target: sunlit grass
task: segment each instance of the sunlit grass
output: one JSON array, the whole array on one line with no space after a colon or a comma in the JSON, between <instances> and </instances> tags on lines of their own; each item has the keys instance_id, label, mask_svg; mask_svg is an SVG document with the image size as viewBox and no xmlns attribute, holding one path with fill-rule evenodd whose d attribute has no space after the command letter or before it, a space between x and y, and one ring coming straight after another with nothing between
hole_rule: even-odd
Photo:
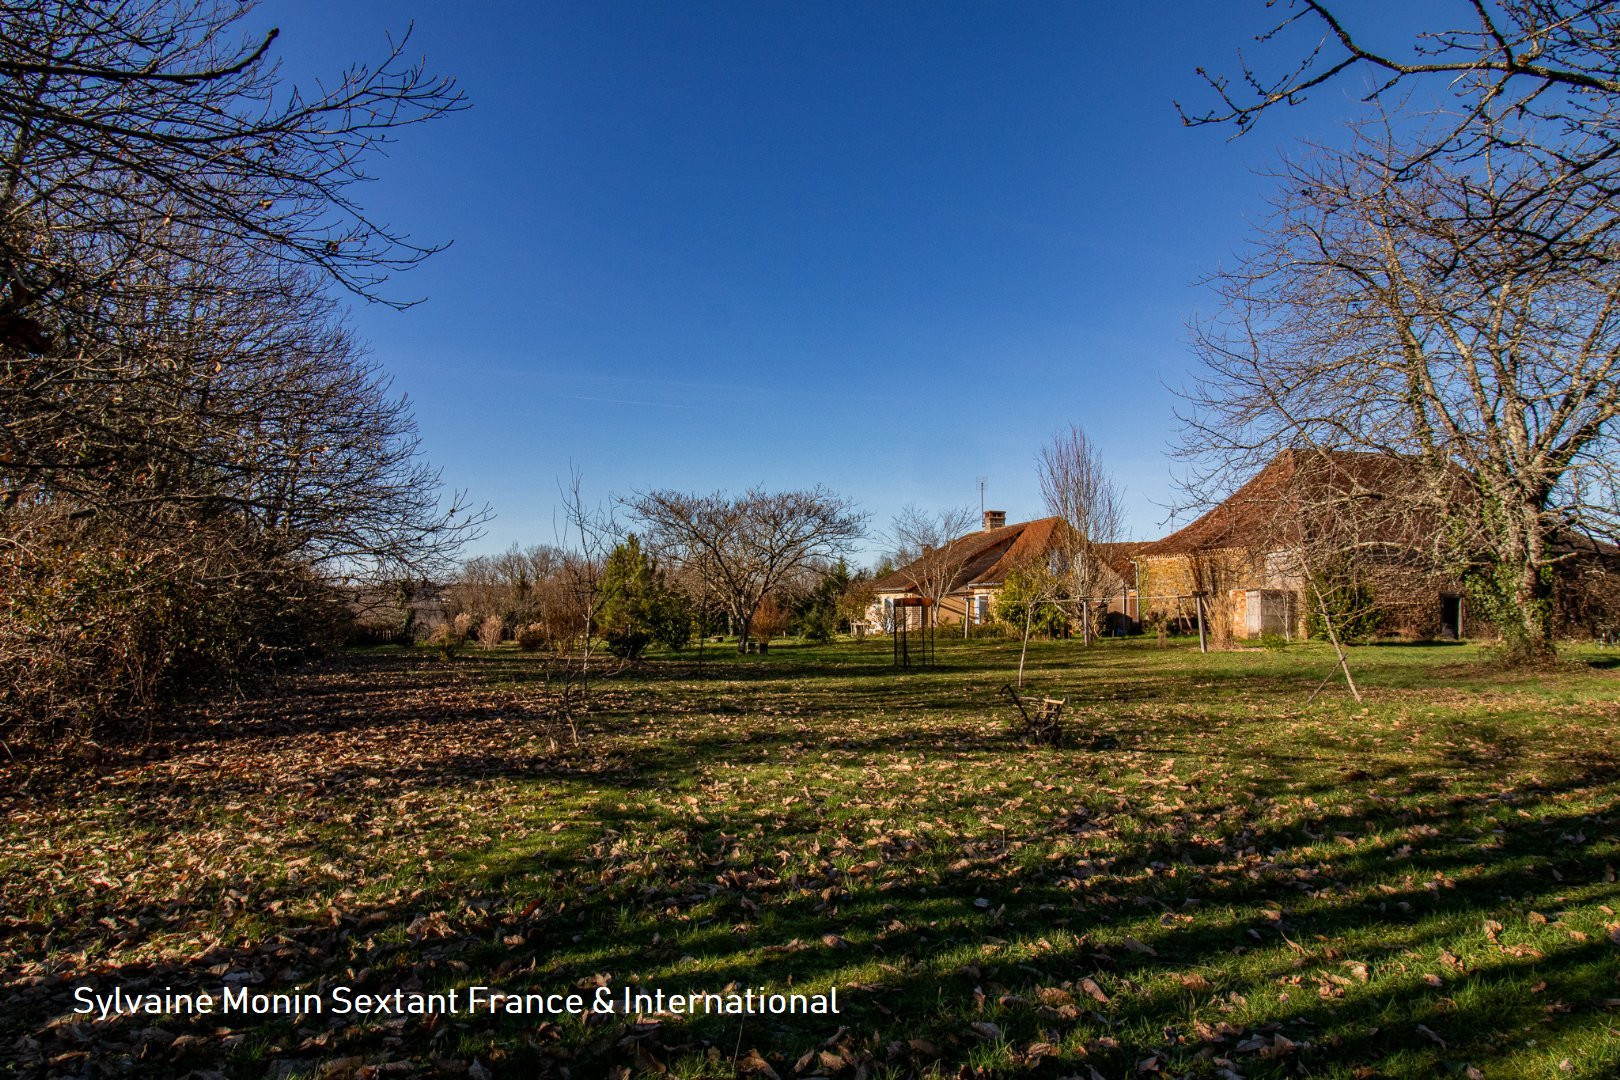
<instances>
[{"instance_id":1,"label":"sunlit grass","mask_svg":"<svg viewBox=\"0 0 1620 1080\"><path fill-rule=\"evenodd\" d=\"M208 986L221 966L281 985L580 987L839 989L840 1017L666 1018L655 1032L613 1017L346 1024L267 1022L234 1045L206 1022L169 1024L198 1036L173 1054L143 1045L133 1022L95 1028L99 1042L153 1072L215 1064L244 1074L408 1059L423 1066L604 1075L611 1067L703 1078L753 1070L905 1076L979 1069L992 1075L1397 1076L1611 1076L1620 1068L1615 720L1620 717L1612 650L1574 650L1567 668L1531 676L1502 670L1466 644L1352 649L1361 705L1335 681L1307 705L1334 660L1320 645L1202 655L1187 642L1034 643L1025 677L1031 691L1066 698L1070 738L1057 749L1019 744L999 688L1013 677L1015 645L941 640L935 668L895 672L886 642L774 646L763 658L707 648L700 678L693 651L600 678L577 747L548 719L536 660L508 649L444 663L407 651L373 653L289 684L150 756L104 766L93 783L20 767L0 863L10 928L2 955L26 1004L0 1021L0 1039L36 1038L47 1069L65 996L39 979L140 976Z\"/></svg>"}]
</instances>

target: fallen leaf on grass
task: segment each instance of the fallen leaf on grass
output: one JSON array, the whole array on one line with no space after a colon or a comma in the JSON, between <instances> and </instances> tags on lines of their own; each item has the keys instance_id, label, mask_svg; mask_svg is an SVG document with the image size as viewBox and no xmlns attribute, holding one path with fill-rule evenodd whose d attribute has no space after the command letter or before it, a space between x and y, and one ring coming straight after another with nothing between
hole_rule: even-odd
<instances>
[{"instance_id":1,"label":"fallen leaf on grass","mask_svg":"<svg viewBox=\"0 0 1620 1080\"><path fill-rule=\"evenodd\" d=\"M1297 1050L1297 1044L1280 1034L1276 1034L1273 1038L1270 1046L1261 1051L1261 1057L1271 1059L1283 1057Z\"/></svg>"},{"instance_id":2,"label":"fallen leaf on grass","mask_svg":"<svg viewBox=\"0 0 1620 1080\"><path fill-rule=\"evenodd\" d=\"M761 1055L757 1049L751 1049L747 1055L738 1062L739 1070L765 1077L769 1080L780 1080L780 1076L774 1069Z\"/></svg>"}]
</instances>

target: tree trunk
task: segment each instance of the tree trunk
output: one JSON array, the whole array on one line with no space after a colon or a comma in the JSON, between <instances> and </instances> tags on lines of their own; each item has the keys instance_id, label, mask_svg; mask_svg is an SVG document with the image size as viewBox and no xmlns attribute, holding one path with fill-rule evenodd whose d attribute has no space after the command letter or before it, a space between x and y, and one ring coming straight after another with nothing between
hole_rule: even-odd
<instances>
[{"instance_id":1,"label":"tree trunk","mask_svg":"<svg viewBox=\"0 0 1620 1080\"><path fill-rule=\"evenodd\" d=\"M1541 663L1554 658L1556 651L1553 639L1553 593L1549 568L1538 566L1528 558L1524 564L1516 569L1512 599L1513 619L1503 627L1510 660L1531 664Z\"/></svg>"},{"instance_id":2,"label":"tree trunk","mask_svg":"<svg viewBox=\"0 0 1620 1080\"><path fill-rule=\"evenodd\" d=\"M1313 576L1311 585L1317 599L1318 611L1335 652L1339 667L1342 672L1353 697L1358 704L1362 702L1362 697L1355 683L1347 662L1347 658L1339 638L1326 602ZM1314 700L1317 694L1327 684L1325 680L1312 695L1310 700Z\"/></svg>"},{"instance_id":3,"label":"tree trunk","mask_svg":"<svg viewBox=\"0 0 1620 1080\"><path fill-rule=\"evenodd\" d=\"M1017 686L1021 689L1027 651L1027 647L1032 625L1033 604L1026 604L1026 617L1022 640L1017 678Z\"/></svg>"}]
</instances>

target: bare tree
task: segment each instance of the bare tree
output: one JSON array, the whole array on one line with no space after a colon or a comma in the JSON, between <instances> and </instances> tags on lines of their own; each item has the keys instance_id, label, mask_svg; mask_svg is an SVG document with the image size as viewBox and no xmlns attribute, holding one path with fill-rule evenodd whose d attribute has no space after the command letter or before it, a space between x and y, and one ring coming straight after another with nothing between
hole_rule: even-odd
<instances>
[{"instance_id":1,"label":"bare tree","mask_svg":"<svg viewBox=\"0 0 1620 1080\"><path fill-rule=\"evenodd\" d=\"M349 333L326 287L333 280L372 298L388 271L410 265L431 252L369 217L353 198L353 186L396 128L461 107L453 85L402 61L401 41L377 68L357 66L323 92L307 96L283 85L267 54L272 39L244 40L237 29L250 6L187 0L134 4L106 0L6 0L0 8L0 354L0 505L71 498L80 512L116 516L125 528L162 529L197 513L242 515L334 576L415 576L443 570L476 513L458 503L441 507L436 475L421 463L409 411Z\"/></svg>"},{"instance_id":2,"label":"bare tree","mask_svg":"<svg viewBox=\"0 0 1620 1080\"><path fill-rule=\"evenodd\" d=\"M1373 78L1367 97L1375 101L1409 80L1434 79L1476 103L1453 136L1489 111L1495 118L1517 113L1527 119L1557 119L1567 134L1596 134L1612 142L1614 130L1599 119L1620 91L1620 15L1610 3L1587 0L1458 0L1455 7L1460 23L1422 32L1412 41L1394 48L1375 45L1344 14L1344 5L1317 0L1288 0L1278 21L1257 40L1263 44L1296 49L1296 59L1269 75L1242 61L1240 83L1199 70L1221 101L1218 107L1198 112L1180 111L1187 124L1234 123L1245 129L1272 107L1301 103L1309 92L1351 72L1364 71Z\"/></svg>"},{"instance_id":3,"label":"bare tree","mask_svg":"<svg viewBox=\"0 0 1620 1080\"><path fill-rule=\"evenodd\" d=\"M1049 632L1058 633L1066 619L1062 604L1065 586L1062 578L1053 573L1048 562L1035 560L1015 569L1008 577L996 599L996 616L1020 633L1021 639L1016 686L1022 689L1028 643L1033 631L1044 627Z\"/></svg>"},{"instance_id":4,"label":"bare tree","mask_svg":"<svg viewBox=\"0 0 1620 1080\"><path fill-rule=\"evenodd\" d=\"M481 616L499 615L507 628L519 629L541 621L543 615L544 583L557 574L565 556L561 549L548 545L533 545L525 549L515 544L510 549L495 555L476 556L463 562L451 586L454 601L459 607Z\"/></svg>"},{"instance_id":5,"label":"bare tree","mask_svg":"<svg viewBox=\"0 0 1620 1080\"><path fill-rule=\"evenodd\" d=\"M206 256L235 288L198 285L196 264L181 255L158 257L126 279L124 292L89 315L65 314L59 340L73 355L59 359L0 354L0 398L8 408L0 429L0 504L17 505L28 500L68 500L135 533L170 534L197 515L235 517L331 575L359 580L441 575L486 514L457 499L442 505L438 474L423 463L411 411L344 325L343 315L312 273L288 270L261 253L240 247ZM166 244L175 252L218 247L218 240L172 224Z\"/></svg>"},{"instance_id":6,"label":"bare tree","mask_svg":"<svg viewBox=\"0 0 1620 1080\"><path fill-rule=\"evenodd\" d=\"M397 129L465 106L451 79L435 78L404 55L408 34L388 47L376 66L356 65L313 93L285 86L269 54L277 31L255 40L239 29L253 5L201 0L6 0L0 7L0 317L0 346L37 354L54 352L58 311L86 307L123 289L123 275L153 258L177 254L166 241L171 224L211 233L229 243L180 253L207 272L209 254L242 246L288 263L315 268L353 292L375 299L389 272L412 265L433 251L365 212L353 195L372 161Z\"/></svg>"},{"instance_id":7,"label":"bare tree","mask_svg":"<svg viewBox=\"0 0 1620 1080\"><path fill-rule=\"evenodd\" d=\"M1518 232L1539 246L1542 258L1591 258L1580 233L1614 225L1620 181L1620 13L1613 3L1588 0L1454 0L1455 22L1438 24L1405 43L1378 44L1377 25L1358 25L1345 4L1323 0L1288 0L1278 20L1259 38L1265 58L1253 66L1245 57L1237 80L1199 70L1220 101L1214 108L1180 112L1186 124L1234 124L1241 134L1271 109L1301 102L1313 89L1364 74L1365 99L1381 110L1410 114L1413 104L1434 102L1425 127L1408 127L1410 139L1390 161L1399 170L1443 157L1455 165L1476 160L1487 150L1532 162L1544 186L1449 208L1467 222L1487 212L1499 217L1498 228ZM1551 198L1563 212L1550 219L1537 204ZM1280 51L1285 58L1274 64L1270 55Z\"/></svg>"},{"instance_id":8,"label":"bare tree","mask_svg":"<svg viewBox=\"0 0 1620 1080\"><path fill-rule=\"evenodd\" d=\"M1605 256L1614 238L1556 193L1574 180L1523 155L1487 151L1467 168L1439 157L1417 164L1386 141L1362 138L1348 151L1323 153L1286 171L1274 217L1243 265L1214 281L1226 302L1225 316L1196 330L1207 376L1192 390L1186 448L1223 468L1244 468L1281 448L1364 451L1415 465L1396 502L1401 531L1433 553L1435 565L1455 567L1522 658L1544 658L1552 649L1554 570L1577 552L1581 538L1617 534L1616 421L1620 414L1620 283ZM1548 259L1539 235L1580 238L1592 259ZM1532 214L1529 230L1498 209L1511 203Z\"/></svg>"},{"instance_id":9,"label":"bare tree","mask_svg":"<svg viewBox=\"0 0 1620 1080\"><path fill-rule=\"evenodd\" d=\"M1079 427L1071 424L1066 431L1058 432L1038 456L1038 479L1048 513L1059 518L1065 527L1058 529L1056 549L1060 561L1055 574L1082 624L1085 644L1092 642L1091 602L1111 586L1110 573L1102 545L1117 542L1122 534L1122 499L1119 489L1103 465L1099 451Z\"/></svg>"},{"instance_id":10,"label":"bare tree","mask_svg":"<svg viewBox=\"0 0 1620 1080\"><path fill-rule=\"evenodd\" d=\"M589 699L591 657L598 629L597 616L610 597L604 585L604 573L609 555L622 538L622 531L610 509L587 504L582 493L582 475L577 469L572 471L566 486L559 483L563 518L559 546L567 545L572 548L561 561L558 574L575 619L581 628L579 681L582 703L588 705Z\"/></svg>"},{"instance_id":11,"label":"bare tree","mask_svg":"<svg viewBox=\"0 0 1620 1080\"><path fill-rule=\"evenodd\" d=\"M851 502L819 487L806 491L771 493L755 488L735 497L719 492L704 496L665 490L636 494L627 504L646 527L649 542L671 564L701 582L701 588L727 611L739 632L738 652L745 652L752 618L761 600L784 581L804 569L839 556L863 533L865 518Z\"/></svg>"},{"instance_id":12,"label":"bare tree","mask_svg":"<svg viewBox=\"0 0 1620 1080\"><path fill-rule=\"evenodd\" d=\"M14 647L0 648L0 684L10 670L60 670L56 686L79 691L0 699L0 712L22 717L43 738L61 731L57 717L79 717L89 732L144 713L167 697L234 679L305 650L333 623L332 587L439 579L462 542L477 533L483 514L441 499L437 474L422 461L410 409L367 358L312 274L275 266L264 256L241 248L215 259L238 288L195 287L193 265L154 257L122 295L91 312L63 312L58 340L70 353L36 358L0 348L0 542L8 557L0 592L42 601L0 611L0 620L19 620L0 632ZM93 603L106 633L73 638L64 631L85 622L84 603ZM175 225L171 245L212 245Z\"/></svg>"},{"instance_id":13,"label":"bare tree","mask_svg":"<svg viewBox=\"0 0 1620 1080\"><path fill-rule=\"evenodd\" d=\"M0 604L0 731L20 715L48 734L64 716L93 733L170 697L299 653L336 624L335 585L435 580L483 516L455 499L443 501L436 474L422 461L410 411L349 331L330 291L333 283L376 300L385 277L431 252L365 214L353 191L392 130L461 106L451 82L429 77L395 47L377 68L355 67L320 93L301 95L283 83L267 57L271 40L240 36L245 5L181 0L0 0L0 482L0 595L34 602ZM43 683L11 678L52 672Z\"/></svg>"},{"instance_id":14,"label":"bare tree","mask_svg":"<svg viewBox=\"0 0 1620 1080\"><path fill-rule=\"evenodd\" d=\"M894 518L891 528L891 538L895 548L894 560L900 567L909 589L923 598L931 615L930 634L936 636L943 601L958 584L963 570L977 550L974 545L962 542L974 522L974 512L968 507L947 508L931 514L909 504ZM963 614L963 633L967 632L969 613L964 599Z\"/></svg>"}]
</instances>

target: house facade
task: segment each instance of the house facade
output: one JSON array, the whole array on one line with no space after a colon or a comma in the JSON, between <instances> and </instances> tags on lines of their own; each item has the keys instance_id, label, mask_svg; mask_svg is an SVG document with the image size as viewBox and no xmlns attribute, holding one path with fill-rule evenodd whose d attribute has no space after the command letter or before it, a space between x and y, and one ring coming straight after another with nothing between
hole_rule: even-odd
<instances>
[{"instance_id":1,"label":"house facade","mask_svg":"<svg viewBox=\"0 0 1620 1080\"><path fill-rule=\"evenodd\" d=\"M1066 525L1056 516L1007 525L1005 511L985 510L981 529L933 550L876 580L873 585L875 597L865 619L869 632L887 632L899 627L916 630L927 624L973 627L991 622L997 597L1011 574L1023 567L1059 561L1067 545ZM1126 550L1134 545L1112 544L1095 546L1103 564L1098 570L1098 595L1089 602L1116 626L1134 617L1135 595L1130 585Z\"/></svg>"},{"instance_id":2,"label":"house facade","mask_svg":"<svg viewBox=\"0 0 1620 1080\"><path fill-rule=\"evenodd\" d=\"M1353 551L1356 576L1382 623L1379 632L1406 638L1451 640L1496 635L1496 628L1470 606L1462 580L1435 568L1429 557L1433 539L1469 496L1465 485L1423 496L1421 485L1435 482L1410 459L1372 453L1282 452L1239 489L1196 521L1136 553L1137 581L1146 613L1191 628L1200 619L1217 644L1274 634L1285 637L1305 636L1311 610L1318 605L1313 581L1330 580ZM1557 619L1561 634L1603 637L1620 624L1620 550L1573 534L1558 541L1567 556L1560 565Z\"/></svg>"},{"instance_id":3,"label":"house facade","mask_svg":"<svg viewBox=\"0 0 1620 1080\"><path fill-rule=\"evenodd\" d=\"M1471 619L1460 580L1433 572L1416 554L1424 547L1424 533L1438 527L1433 515L1411 510L1412 500L1384 498L1414 480L1410 463L1382 455L1343 453L1305 455L1290 451L1279 454L1238 490L1189 525L1143 548L1137 555L1138 582L1149 618L1162 618L1187 629L1199 623L1216 644L1271 635L1304 638L1315 599L1310 594L1313 567L1321 575L1341 552L1357 551L1359 570L1390 631L1405 637L1458 639L1469 633Z\"/></svg>"},{"instance_id":4,"label":"house facade","mask_svg":"<svg viewBox=\"0 0 1620 1080\"><path fill-rule=\"evenodd\" d=\"M1101 562L1087 606L1104 632L1134 632L1145 622L1161 620L1184 632L1200 629L1217 645L1265 637L1304 638L1318 602L1313 589L1353 564L1356 584L1380 622L1378 632L1416 640L1495 636L1497 629L1471 608L1461 580L1435 569L1428 555L1433 539L1468 496L1465 484L1419 499L1416 485L1434 482L1409 459L1370 453L1284 451L1219 504L1186 526L1155 542L1094 545ZM880 578L866 624L871 631L991 621L997 595L1012 571L1045 558L1061 562L1068 527L1055 516L1007 526L1004 513L988 511L981 529ZM1557 625L1562 635L1620 638L1620 549L1573 535L1559 542L1567 554L1559 566Z\"/></svg>"}]
</instances>

